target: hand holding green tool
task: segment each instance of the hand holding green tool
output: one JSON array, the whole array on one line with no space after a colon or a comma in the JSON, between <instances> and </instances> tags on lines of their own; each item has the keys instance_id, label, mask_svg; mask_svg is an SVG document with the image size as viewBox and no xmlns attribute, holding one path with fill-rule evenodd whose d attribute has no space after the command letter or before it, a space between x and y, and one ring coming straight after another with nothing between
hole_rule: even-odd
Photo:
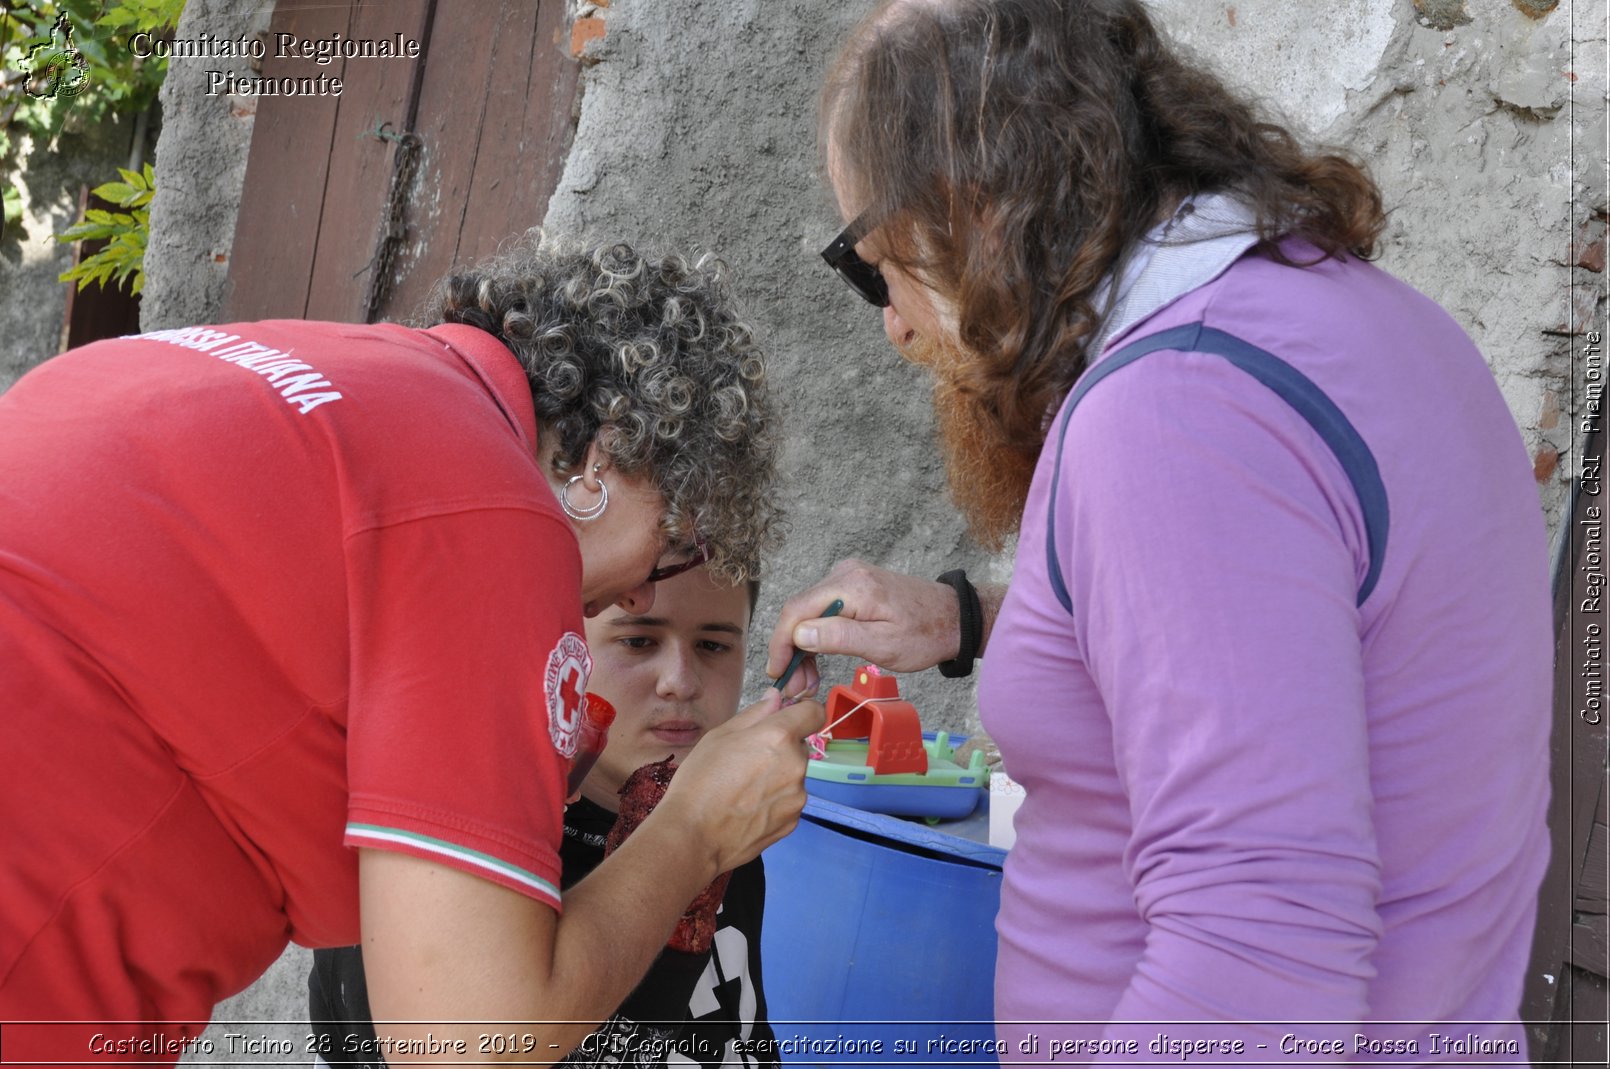
<instances>
[{"instance_id":1,"label":"hand holding green tool","mask_svg":"<svg viewBox=\"0 0 1610 1069\"><path fill-rule=\"evenodd\" d=\"M797 649L785 670L772 686L781 693L793 674L799 667L807 655L806 651ZM843 599L835 599L822 614L821 618L830 618L836 616L844 607Z\"/></svg>"}]
</instances>

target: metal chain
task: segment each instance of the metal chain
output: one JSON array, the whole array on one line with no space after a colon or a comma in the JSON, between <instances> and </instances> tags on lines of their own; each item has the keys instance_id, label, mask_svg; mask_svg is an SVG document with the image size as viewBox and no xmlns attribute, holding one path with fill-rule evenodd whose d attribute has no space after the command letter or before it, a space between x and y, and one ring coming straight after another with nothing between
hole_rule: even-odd
<instances>
[{"instance_id":1,"label":"metal chain","mask_svg":"<svg viewBox=\"0 0 1610 1069\"><path fill-rule=\"evenodd\" d=\"M398 251L407 235L407 225L404 218L407 199L421 154L422 140L412 132L393 133L380 126L371 132L374 136L394 142L393 170L376 251L370 263L371 273L365 307L365 322L374 322L389 297L394 281L392 268Z\"/></svg>"}]
</instances>

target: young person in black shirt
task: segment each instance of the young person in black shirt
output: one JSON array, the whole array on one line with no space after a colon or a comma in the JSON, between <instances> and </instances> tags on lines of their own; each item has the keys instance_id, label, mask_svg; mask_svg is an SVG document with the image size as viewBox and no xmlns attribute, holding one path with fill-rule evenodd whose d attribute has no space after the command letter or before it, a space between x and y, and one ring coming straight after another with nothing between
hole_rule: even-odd
<instances>
[{"instance_id":1,"label":"young person in black shirt","mask_svg":"<svg viewBox=\"0 0 1610 1069\"><path fill-rule=\"evenodd\" d=\"M615 821L618 789L634 769L675 755L680 761L705 732L736 714L744 672L745 642L759 584L731 587L698 568L657 584L655 602L647 615L633 615L615 606L585 624L593 665L589 690L609 700L617 712L605 749L564 816L563 886L570 887L603 859L605 837ZM713 946L701 955L665 948L638 987L613 1016L563 1060L566 1066L690 1064L778 1066L761 984L760 935L765 888L760 857L734 870L718 912ZM386 1064L371 1021L359 947L317 950L309 979L311 1019L321 1060L329 1064L380 1067Z\"/></svg>"}]
</instances>

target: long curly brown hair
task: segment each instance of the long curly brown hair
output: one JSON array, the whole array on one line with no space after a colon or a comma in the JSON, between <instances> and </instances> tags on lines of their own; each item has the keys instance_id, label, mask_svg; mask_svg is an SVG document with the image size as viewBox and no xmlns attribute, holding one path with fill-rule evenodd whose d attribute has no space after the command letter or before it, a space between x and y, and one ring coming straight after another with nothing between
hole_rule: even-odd
<instances>
[{"instance_id":1,"label":"long curly brown hair","mask_svg":"<svg viewBox=\"0 0 1610 1069\"><path fill-rule=\"evenodd\" d=\"M1140 0L908 0L885 4L859 25L827 76L821 110L822 147L845 206L874 221L877 255L927 283L954 306L964 360L946 362L954 381L1007 454L994 476L1012 483L1020 505L1049 416L1087 364L1087 347L1101 327L1098 288L1128 250L1187 196L1213 191L1232 193L1249 206L1265 243L1290 234L1305 239L1327 256L1371 257L1385 221L1379 191L1360 165L1335 152L1310 150L1164 41ZM1003 530L979 531L997 545Z\"/></svg>"}]
</instances>

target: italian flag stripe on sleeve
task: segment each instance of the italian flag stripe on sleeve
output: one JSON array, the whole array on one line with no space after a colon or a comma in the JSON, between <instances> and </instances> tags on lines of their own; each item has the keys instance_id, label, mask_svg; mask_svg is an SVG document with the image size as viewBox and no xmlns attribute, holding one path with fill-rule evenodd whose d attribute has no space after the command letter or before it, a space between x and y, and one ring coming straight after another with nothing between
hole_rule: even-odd
<instances>
[{"instance_id":1,"label":"italian flag stripe on sleeve","mask_svg":"<svg viewBox=\"0 0 1610 1069\"><path fill-rule=\"evenodd\" d=\"M346 837L354 846L391 844L454 860L472 869L478 869L528 888L538 896L549 899L557 906L561 900L560 891L552 883L500 858L454 843L413 832L367 824L348 823L345 830Z\"/></svg>"}]
</instances>

